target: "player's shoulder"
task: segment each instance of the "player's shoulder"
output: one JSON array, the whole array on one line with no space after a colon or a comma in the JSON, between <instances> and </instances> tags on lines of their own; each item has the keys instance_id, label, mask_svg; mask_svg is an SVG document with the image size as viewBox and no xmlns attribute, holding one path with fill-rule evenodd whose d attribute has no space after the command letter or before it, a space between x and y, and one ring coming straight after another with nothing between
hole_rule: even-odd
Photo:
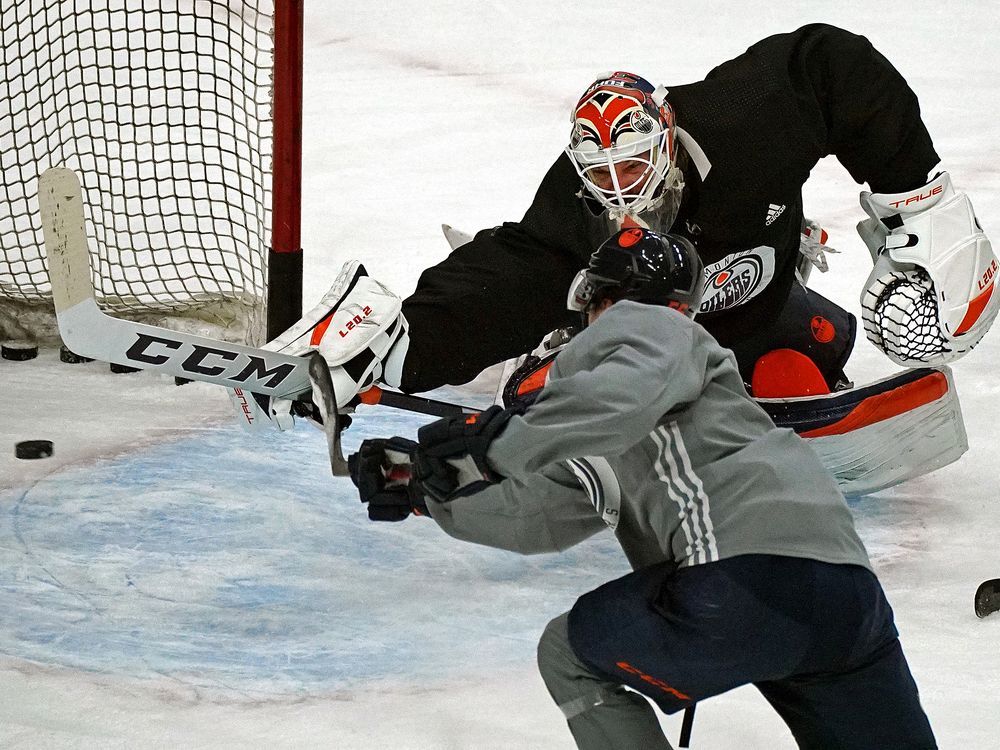
<instances>
[{"instance_id":1,"label":"player's shoulder","mask_svg":"<svg viewBox=\"0 0 1000 750\"><path fill-rule=\"evenodd\" d=\"M603 313L598 320L584 331L587 335L587 344L595 349L603 349L624 345L637 349L672 350L709 334L691 319L677 311L661 305L648 304L627 300L623 300L616 303Z\"/></svg>"}]
</instances>

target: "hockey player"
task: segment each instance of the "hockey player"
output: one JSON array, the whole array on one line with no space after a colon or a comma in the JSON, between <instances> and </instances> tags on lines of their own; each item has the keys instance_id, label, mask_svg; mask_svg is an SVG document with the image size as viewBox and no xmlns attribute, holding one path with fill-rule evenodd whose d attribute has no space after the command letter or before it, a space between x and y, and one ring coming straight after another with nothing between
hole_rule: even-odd
<instances>
[{"instance_id":1,"label":"hockey player","mask_svg":"<svg viewBox=\"0 0 1000 750\"><path fill-rule=\"evenodd\" d=\"M353 474L372 518L398 520L417 507L456 538L524 553L560 551L609 526L635 571L582 596L571 610L549 622L537 649L540 672L580 748L670 748L646 696L667 713L752 682L787 723L800 747L818 750L934 748L935 742L897 637L892 613L841 495L812 451L791 431L776 428L746 393L733 356L691 319L702 297L701 262L686 239L634 228L616 234L598 249L570 295L571 307L582 308L590 324L557 355L539 399L521 416L493 407L475 419L442 420L419 430L419 446L401 438L365 442L352 461ZM417 482L401 480L408 453L414 453Z\"/></svg>"},{"instance_id":2,"label":"hockey player","mask_svg":"<svg viewBox=\"0 0 1000 750\"><path fill-rule=\"evenodd\" d=\"M466 382L487 367L530 350L547 333L568 323L561 295L599 242L621 226L637 225L680 234L694 243L706 267L706 292L699 315L702 324L722 346L733 350L746 383L784 381L787 390L756 395L803 396L805 382L837 389L854 340L855 320L849 313L796 282L796 269L804 268L802 187L818 160L833 153L856 181L871 187L860 198L868 217L858 227L876 263L861 294L867 336L897 363L907 366L947 363L963 355L981 339L1000 308L1000 295L992 295L997 261L964 193L955 190L947 172L932 172L940 159L920 118L917 99L897 70L864 38L828 25L817 24L762 40L697 83L657 88L635 74L614 71L593 82L573 108L570 144L549 169L523 219L483 231L422 274L414 294L402 302L350 263L322 303L272 346L294 354L317 346L332 366L341 404L378 380L411 393ZM287 405L262 405L270 419L288 422ZM819 264L815 235L804 244ZM333 325L318 324L338 305Z\"/></svg>"}]
</instances>

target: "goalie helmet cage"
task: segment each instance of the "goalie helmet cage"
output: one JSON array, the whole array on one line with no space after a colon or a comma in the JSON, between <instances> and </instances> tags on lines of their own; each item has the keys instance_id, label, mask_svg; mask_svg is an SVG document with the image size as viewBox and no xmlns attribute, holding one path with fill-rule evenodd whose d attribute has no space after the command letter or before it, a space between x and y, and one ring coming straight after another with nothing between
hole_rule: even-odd
<instances>
[{"instance_id":1,"label":"goalie helmet cage","mask_svg":"<svg viewBox=\"0 0 1000 750\"><path fill-rule=\"evenodd\" d=\"M54 339L57 335L37 200L38 176L51 166L76 170L82 182L96 298L103 309L121 317L254 345L276 336L301 316L302 254L300 245L302 42L302 0L8 0L0 10L3 73L0 77L0 163L3 171L0 204L0 338Z\"/></svg>"}]
</instances>

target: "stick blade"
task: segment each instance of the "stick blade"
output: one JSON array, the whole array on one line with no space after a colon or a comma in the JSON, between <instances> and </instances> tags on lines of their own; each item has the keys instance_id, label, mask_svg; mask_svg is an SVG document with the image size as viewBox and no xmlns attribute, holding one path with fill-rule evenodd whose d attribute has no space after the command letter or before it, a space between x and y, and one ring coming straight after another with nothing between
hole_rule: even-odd
<instances>
[{"instance_id":1,"label":"stick blade","mask_svg":"<svg viewBox=\"0 0 1000 750\"><path fill-rule=\"evenodd\" d=\"M995 612L1000 611L1000 578L987 580L981 583L976 592L975 597L975 610L976 614L979 618L983 618Z\"/></svg>"},{"instance_id":2,"label":"stick blade","mask_svg":"<svg viewBox=\"0 0 1000 750\"><path fill-rule=\"evenodd\" d=\"M318 352L312 351L309 356L309 374L312 387L312 398L323 420L323 426L327 439L332 475L337 476L350 476L349 468L342 451L340 435L341 434L339 412L337 406L336 397L328 363Z\"/></svg>"},{"instance_id":3,"label":"stick blade","mask_svg":"<svg viewBox=\"0 0 1000 750\"><path fill-rule=\"evenodd\" d=\"M54 302L57 314L94 297L88 242L86 235L81 183L77 174L71 170L63 168L49 168L39 178L39 189L38 196L41 220Z\"/></svg>"}]
</instances>

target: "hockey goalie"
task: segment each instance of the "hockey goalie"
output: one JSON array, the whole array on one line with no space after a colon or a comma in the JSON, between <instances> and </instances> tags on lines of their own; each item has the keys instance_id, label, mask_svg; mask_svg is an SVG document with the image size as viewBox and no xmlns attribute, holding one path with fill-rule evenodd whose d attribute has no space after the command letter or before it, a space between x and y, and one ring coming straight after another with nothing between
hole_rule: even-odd
<instances>
[{"instance_id":1,"label":"hockey goalie","mask_svg":"<svg viewBox=\"0 0 1000 750\"><path fill-rule=\"evenodd\" d=\"M638 226L685 235L696 247L705 265L705 294L696 320L734 354L748 389L776 420L813 439L818 451L834 455L842 485L864 492L905 479L915 467L901 467L890 479L865 476L887 436L914 431L913 420L928 419L942 453L918 451L912 458L931 468L952 461L965 450L965 434L947 366L977 345L996 317L1000 301L993 293L998 261L967 197L943 170L920 116L917 100L904 79L865 38L818 23L762 40L742 55L715 68L703 82L670 87L655 86L631 72L609 72L590 84L572 109L569 144L547 172L524 218L454 241L448 258L423 272L414 294L402 301L352 262L346 265L330 292L299 324L268 346L294 355L317 348L331 365L341 407L356 401L375 383L413 393L468 381L495 362L512 361L519 371L507 394L542 386L545 371L530 369L553 352L523 356L552 331L577 323L565 303L567 290L595 246L621 227ZM871 187L860 195L866 217L857 227L875 263L861 294L863 326L868 339L898 365L919 369L854 389L845 371L855 338L855 316L804 285L811 267L826 271L825 232L803 216L802 187L813 165L827 154L835 155L855 180ZM294 418L293 400L259 402L250 418L287 428Z\"/></svg>"},{"instance_id":2,"label":"hockey goalie","mask_svg":"<svg viewBox=\"0 0 1000 750\"><path fill-rule=\"evenodd\" d=\"M572 107L569 142L546 173L523 219L451 241L452 253L421 274L415 292L403 301L354 261L345 264L330 290L300 321L261 350L236 347L101 316L92 296L78 187L67 170L55 170L39 192L50 257L54 295L63 341L84 355L228 385L243 422L289 428L298 416L316 417L305 354L317 350L326 360L339 407L375 401L380 387L411 394L469 381L487 368L506 361L518 376L505 385L508 396L528 399L545 384L544 360L559 349L549 332L575 326L579 315L566 300L595 247L622 228L639 227L682 236L694 245L704 265L704 291L696 319L735 359L748 390L777 423L808 437L846 493L866 493L955 461L966 449L964 429L948 364L968 353L985 336L1000 308L994 285L999 264L968 197L942 168L920 114L916 97L900 74L865 38L831 26L815 24L764 39L693 84L657 87L632 72L612 71L596 78ZM860 294L863 326L869 340L906 371L854 388L846 371L856 335L856 317L805 285L811 268L827 267L824 232L803 216L802 189L811 169L824 156L834 155L858 183L866 184L858 229L874 263ZM121 335L88 336L95 321ZM525 357L544 338L548 347Z\"/></svg>"}]
</instances>

